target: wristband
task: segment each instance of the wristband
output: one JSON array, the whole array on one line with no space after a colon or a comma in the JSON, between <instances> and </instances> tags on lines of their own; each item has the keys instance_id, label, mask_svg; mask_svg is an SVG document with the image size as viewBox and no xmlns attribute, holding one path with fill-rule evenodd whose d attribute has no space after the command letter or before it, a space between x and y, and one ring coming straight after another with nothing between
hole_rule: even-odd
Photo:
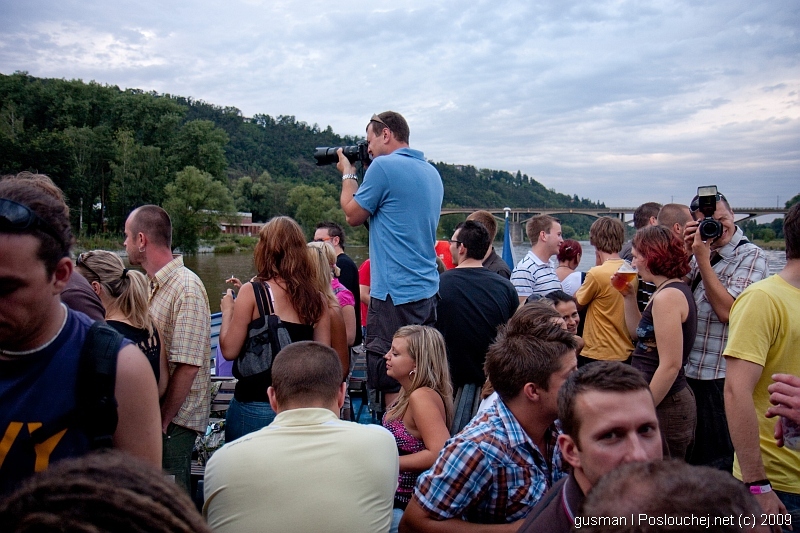
<instances>
[{"instance_id":1,"label":"wristband","mask_svg":"<svg viewBox=\"0 0 800 533\"><path fill-rule=\"evenodd\" d=\"M357 176L354 174L344 174L342 177L342 181L344 181L350 179L358 181L357 180Z\"/></svg>"},{"instance_id":2,"label":"wristband","mask_svg":"<svg viewBox=\"0 0 800 533\"><path fill-rule=\"evenodd\" d=\"M755 495L764 494L768 493L772 491L772 487L768 479L766 479L756 481L747 483L744 484L748 487L751 494Z\"/></svg>"}]
</instances>

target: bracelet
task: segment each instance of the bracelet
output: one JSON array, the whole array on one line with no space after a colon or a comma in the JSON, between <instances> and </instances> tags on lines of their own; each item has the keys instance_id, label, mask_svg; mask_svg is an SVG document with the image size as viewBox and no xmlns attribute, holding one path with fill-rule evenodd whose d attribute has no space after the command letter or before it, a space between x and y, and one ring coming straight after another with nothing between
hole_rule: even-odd
<instances>
[{"instance_id":1,"label":"bracelet","mask_svg":"<svg viewBox=\"0 0 800 533\"><path fill-rule=\"evenodd\" d=\"M357 176L354 174L344 174L342 177L342 181L344 181L350 179L358 181L357 180Z\"/></svg>"},{"instance_id":2,"label":"bracelet","mask_svg":"<svg viewBox=\"0 0 800 533\"><path fill-rule=\"evenodd\" d=\"M768 493L772 491L772 487L768 479L766 479L745 483L751 494L755 495L764 494Z\"/></svg>"}]
</instances>

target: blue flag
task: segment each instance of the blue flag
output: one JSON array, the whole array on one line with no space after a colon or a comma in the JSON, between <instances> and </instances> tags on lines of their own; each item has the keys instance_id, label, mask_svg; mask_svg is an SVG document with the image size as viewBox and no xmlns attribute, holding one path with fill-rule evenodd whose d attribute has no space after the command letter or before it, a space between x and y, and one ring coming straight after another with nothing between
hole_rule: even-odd
<instances>
[{"instance_id":1,"label":"blue flag","mask_svg":"<svg viewBox=\"0 0 800 533\"><path fill-rule=\"evenodd\" d=\"M508 215L506 213L505 222L504 241L503 245L502 258L507 264L512 270L515 265L512 248L512 245L510 235L510 223Z\"/></svg>"}]
</instances>

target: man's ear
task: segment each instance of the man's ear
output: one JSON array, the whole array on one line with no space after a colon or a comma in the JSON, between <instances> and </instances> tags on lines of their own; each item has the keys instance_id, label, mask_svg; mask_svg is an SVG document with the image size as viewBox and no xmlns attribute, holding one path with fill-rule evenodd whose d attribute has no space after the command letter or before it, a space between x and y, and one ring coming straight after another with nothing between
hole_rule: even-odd
<instances>
[{"instance_id":1,"label":"man's ear","mask_svg":"<svg viewBox=\"0 0 800 533\"><path fill-rule=\"evenodd\" d=\"M341 410L345 402L346 394L347 383L343 381L337 393L337 401L338 409Z\"/></svg>"},{"instance_id":2,"label":"man's ear","mask_svg":"<svg viewBox=\"0 0 800 533\"><path fill-rule=\"evenodd\" d=\"M529 382L523 386L522 392L529 401L537 402L541 399L540 393L540 389L535 383Z\"/></svg>"},{"instance_id":3,"label":"man's ear","mask_svg":"<svg viewBox=\"0 0 800 533\"><path fill-rule=\"evenodd\" d=\"M65 257L60 259L55 268L52 278L54 292L60 294L66 286L72 274L74 267L72 261L69 257Z\"/></svg>"},{"instance_id":4,"label":"man's ear","mask_svg":"<svg viewBox=\"0 0 800 533\"><path fill-rule=\"evenodd\" d=\"M560 434L558 437L557 442L561 450L562 456L574 469L581 469L581 464L578 445L572 437L572 436L565 434Z\"/></svg>"},{"instance_id":5,"label":"man's ear","mask_svg":"<svg viewBox=\"0 0 800 533\"><path fill-rule=\"evenodd\" d=\"M273 386L269 386L267 390L268 399L271 407L275 413L279 412L278 404Z\"/></svg>"}]
</instances>

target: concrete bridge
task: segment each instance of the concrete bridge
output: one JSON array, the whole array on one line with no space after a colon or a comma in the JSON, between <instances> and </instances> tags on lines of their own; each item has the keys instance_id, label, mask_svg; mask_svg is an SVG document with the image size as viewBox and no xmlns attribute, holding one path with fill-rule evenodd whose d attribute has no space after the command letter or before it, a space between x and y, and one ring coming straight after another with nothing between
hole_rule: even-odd
<instances>
[{"instance_id":1,"label":"concrete bridge","mask_svg":"<svg viewBox=\"0 0 800 533\"><path fill-rule=\"evenodd\" d=\"M477 210L484 210L490 212L499 220L505 220L505 212L508 211L511 223L510 228L512 243L516 245L523 241L525 222L531 217L542 214L554 216L568 214L578 214L590 216L596 218L607 216L618 218L625 224L631 225L633 221L633 214L637 207L578 208L552 208L548 207L526 208L487 208L475 207L473 208L445 208L441 209L441 215L458 214L463 214L467 215ZM735 214L737 224L760 216L771 215L784 215L788 212L788 208L752 207L732 207Z\"/></svg>"}]
</instances>

